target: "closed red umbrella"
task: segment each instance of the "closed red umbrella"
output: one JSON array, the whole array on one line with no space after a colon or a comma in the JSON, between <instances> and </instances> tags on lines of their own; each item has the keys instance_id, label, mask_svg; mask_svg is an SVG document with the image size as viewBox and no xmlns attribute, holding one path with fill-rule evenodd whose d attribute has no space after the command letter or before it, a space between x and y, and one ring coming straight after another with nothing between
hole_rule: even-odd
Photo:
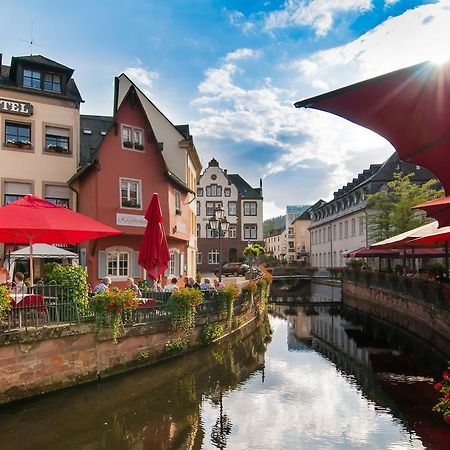
<instances>
[{"instance_id":1,"label":"closed red umbrella","mask_svg":"<svg viewBox=\"0 0 450 450\"><path fill-rule=\"evenodd\" d=\"M74 244L84 241L118 234L122 232L88 217L32 195L27 195L22 198L0 208L0 242L8 242L30 245L30 278L33 283L33 263L32 244L40 243L57 244Z\"/></svg>"},{"instance_id":2,"label":"closed red umbrella","mask_svg":"<svg viewBox=\"0 0 450 450\"><path fill-rule=\"evenodd\" d=\"M410 162L427 168L439 178L447 194L450 194L450 62L440 66L430 63L423 63L402 69L298 102L294 106L318 109L335 114L374 131L387 139L395 148L401 160Z\"/></svg>"},{"instance_id":3,"label":"closed red umbrella","mask_svg":"<svg viewBox=\"0 0 450 450\"><path fill-rule=\"evenodd\" d=\"M147 225L140 248L138 264L142 267L145 268L149 276L154 280L158 280L167 268L170 258L167 242L163 226L163 216L161 210L158 193L154 193L149 206L145 215L147 221Z\"/></svg>"}]
</instances>

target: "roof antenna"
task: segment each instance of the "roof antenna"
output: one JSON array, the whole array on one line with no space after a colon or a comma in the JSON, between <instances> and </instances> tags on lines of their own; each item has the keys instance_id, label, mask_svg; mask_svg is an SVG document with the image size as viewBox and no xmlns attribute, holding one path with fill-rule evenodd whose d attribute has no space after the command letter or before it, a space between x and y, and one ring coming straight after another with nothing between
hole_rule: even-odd
<instances>
[{"instance_id":1,"label":"roof antenna","mask_svg":"<svg viewBox=\"0 0 450 450\"><path fill-rule=\"evenodd\" d=\"M31 25L31 29L30 40L27 40L21 39L22 42L27 42L29 45L30 56L34 55L33 54L32 49L33 51L33 45L43 47L42 45L34 41L34 36L33 38L34 32L34 21L32 21Z\"/></svg>"}]
</instances>

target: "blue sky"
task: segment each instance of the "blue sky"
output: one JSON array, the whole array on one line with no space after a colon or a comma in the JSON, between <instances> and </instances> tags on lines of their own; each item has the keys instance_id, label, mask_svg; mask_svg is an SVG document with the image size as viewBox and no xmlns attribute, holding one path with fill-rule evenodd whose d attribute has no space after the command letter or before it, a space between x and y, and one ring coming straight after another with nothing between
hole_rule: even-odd
<instances>
[{"instance_id":1,"label":"blue sky","mask_svg":"<svg viewBox=\"0 0 450 450\"><path fill-rule=\"evenodd\" d=\"M75 68L74 76L84 99L82 114L111 114L114 76L126 72L174 123L189 123L204 167L213 156L230 172L238 172L255 186L264 178L265 218L283 213L286 204L313 204L320 198L328 199L334 191L371 163L382 162L394 151L390 144L371 132L331 115L311 110L296 110L292 103L304 98L425 60L445 56L450 38L450 1L354 0L287 0L283 1L193 0L106 0L65 2L63 8L48 0L13 1L2 7L2 26L0 30L0 50L7 65L11 56L28 54L31 29L36 43L32 53L41 54Z\"/></svg>"}]
</instances>

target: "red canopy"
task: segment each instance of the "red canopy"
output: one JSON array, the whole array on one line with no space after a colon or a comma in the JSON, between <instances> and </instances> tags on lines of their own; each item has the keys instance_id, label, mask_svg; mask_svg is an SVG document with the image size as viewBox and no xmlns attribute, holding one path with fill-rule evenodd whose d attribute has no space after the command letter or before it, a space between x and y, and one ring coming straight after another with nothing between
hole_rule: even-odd
<instances>
[{"instance_id":1,"label":"red canopy","mask_svg":"<svg viewBox=\"0 0 450 450\"><path fill-rule=\"evenodd\" d=\"M139 265L146 269L149 276L155 280L159 279L163 272L167 269L170 258L167 242L163 226L163 219L158 194L154 193L147 211L145 217L147 221L147 225L143 239L140 247L139 260Z\"/></svg>"},{"instance_id":2,"label":"red canopy","mask_svg":"<svg viewBox=\"0 0 450 450\"><path fill-rule=\"evenodd\" d=\"M30 245L30 278L33 283L33 272L32 243L69 244L74 244L84 241L118 234L122 232L83 215L32 195L27 195L22 198L0 208L0 242L25 243Z\"/></svg>"},{"instance_id":3,"label":"red canopy","mask_svg":"<svg viewBox=\"0 0 450 450\"><path fill-rule=\"evenodd\" d=\"M396 71L305 100L295 103L296 107L308 107L332 113L372 130L387 139L395 148L401 160L410 162L427 168L439 178L447 194L450 193L450 63L440 66L430 63L423 63Z\"/></svg>"},{"instance_id":4,"label":"red canopy","mask_svg":"<svg viewBox=\"0 0 450 450\"><path fill-rule=\"evenodd\" d=\"M399 251L390 249L375 249L363 247L346 254L345 257L351 258L374 257L394 257L399 256Z\"/></svg>"},{"instance_id":5,"label":"red canopy","mask_svg":"<svg viewBox=\"0 0 450 450\"><path fill-rule=\"evenodd\" d=\"M419 209L424 210L429 217L433 217L435 219L439 222L439 226L442 227L450 225L450 196L446 196L448 197L443 197L430 201L414 206L415 209Z\"/></svg>"}]
</instances>

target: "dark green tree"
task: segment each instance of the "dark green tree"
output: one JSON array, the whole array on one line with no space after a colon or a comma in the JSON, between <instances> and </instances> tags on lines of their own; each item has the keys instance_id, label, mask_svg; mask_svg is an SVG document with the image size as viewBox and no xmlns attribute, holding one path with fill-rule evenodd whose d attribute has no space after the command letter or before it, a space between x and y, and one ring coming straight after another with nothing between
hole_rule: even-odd
<instances>
[{"instance_id":1,"label":"dark green tree","mask_svg":"<svg viewBox=\"0 0 450 450\"><path fill-rule=\"evenodd\" d=\"M412 209L416 205L439 197L444 195L443 190L435 188L439 183L436 179L432 179L422 184L413 183L412 179L415 174L411 173L404 175L400 172L394 174L394 178L391 182L387 183L387 189L367 196L367 206L373 211L368 216L368 229L370 238L376 241L383 240L398 234L415 228L429 222L423 211Z\"/></svg>"}]
</instances>

